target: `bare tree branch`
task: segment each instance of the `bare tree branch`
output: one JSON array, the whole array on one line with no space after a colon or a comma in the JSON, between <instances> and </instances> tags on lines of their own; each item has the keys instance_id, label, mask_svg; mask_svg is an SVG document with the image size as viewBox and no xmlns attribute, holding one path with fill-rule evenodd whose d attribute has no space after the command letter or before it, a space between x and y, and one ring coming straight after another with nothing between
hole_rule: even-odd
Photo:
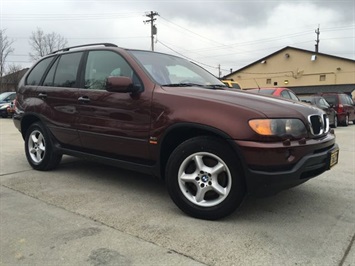
<instances>
[{"instance_id":1,"label":"bare tree branch","mask_svg":"<svg viewBox=\"0 0 355 266\"><path fill-rule=\"evenodd\" d=\"M37 29L37 30L31 34L29 42L34 52L29 54L32 59L36 60L56 50L62 49L63 48L67 45L67 41L64 37L57 33L53 32L49 34L45 34L42 29L38 28Z\"/></svg>"},{"instance_id":2,"label":"bare tree branch","mask_svg":"<svg viewBox=\"0 0 355 266\"><path fill-rule=\"evenodd\" d=\"M0 30L0 83L5 71L5 67L6 59L10 53L11 53L15 50L12 48L13 40L9 40L6 34L5 33L6 30ZM1 82L0 85L1 87Z\"/></svg>"},{"instance_id":3,"label":"bare tree branch","mask_svg":"<svg viewBox=\"0 0 355 266\"><path fill-rule=\"evenodd\" d=\"M15 50L12 48L13 40L9 40L6 34L5 33L6 29L2 30L0 28L0 91L2 90L3 84L3 75L4 77L6 59L10 53L11 53Z\"/></svg>"}]
</instances>

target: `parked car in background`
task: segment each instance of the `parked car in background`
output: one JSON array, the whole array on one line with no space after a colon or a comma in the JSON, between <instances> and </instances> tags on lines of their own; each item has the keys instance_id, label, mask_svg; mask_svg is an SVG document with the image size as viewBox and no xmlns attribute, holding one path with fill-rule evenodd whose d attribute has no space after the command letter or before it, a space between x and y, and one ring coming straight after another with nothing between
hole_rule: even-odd
<instances>
[{"instance_id":1,"label":"parked car in background","mask_svg":"<svg viewBox=\"0 0 355 266\"><path fill-rule=\"evenodd\" d=\"M248 89L247 91L249 92L258 93L266 95L268 95L290 99L295 101L299 101L299 99L293 91L287 88L256 88L254 89Z\"/></svg>"},{"instance_id":2,"label":"parked car in background","mask_svg":"<svg viewBox=\"0 0 355 266\"><path fill-rule=\"evenodd\" d=\"M0 94L0 105L6 103L10 103L14 100L16 96L16 92L4 92Z\"/></svg>"},{"instance_id":3,"label":"parked car in background","mask_svg":"<svg viewBox=\"0 0 355 266\"><path fill-rule=\"evenodd\" d=\"M54 52L38 61L19 82L13 120L23 137L26 157L32 168L43 171L55 168L60 163L63 153L157 176L165 181L171 198L181 210L194 217L206 219L218 219L230 214L240 205L247 194L269 195L300 184L331 169L338 161L339 148L335 140L335 135L329 128L327 116L322 110L303 104L227 88L221 81L199 66L185 59L172 55L148 51L120 48L113 44L104 43L71 47Z\"/></svg>"},{"instance_id":4,"label":"parked car in background","mask_svg":"<svg viewBox=\"0 0 355 266\"><path fill-rule=\"evenodd\" d=\"M13 108L11 106L13 105L10 103L2 103L4 104L0 104L0 115L2 118L6 118L10 116L11 117L13 113Z\"/></svg>"},{"instance_id":5,"label":"parked car in background","mask_svg":"<svg viewBox=\"0 0 355 266\"><path fill-rule=\"evenodd\" d=\"M349 125L349 121L353 121L354 125L355 123L355 105L353 101L350 96L344 93L322 93L321 96L336 110L338 119L338 123L344 126L348 126Z\"/></svg>"},{"instance_id":6,"label":"parked car in background","mask_svg":"<svg viewBox=\"0 0 355 266\"><path fill-rule=\"evenodd\" d=\"M11 104L13 100L14 100L16 96L16 92L5 92L0 94L0 116L4 118L9 117L7 116L11 115ZM10 115L9 113L10 111Z\"/></svg>"},{"instance_id":7,"label":"parked car in background","mask_svg":"<svg viewBox=\"0 0 355 266\"><path fill-rule=\"evenodd\" d=\"M9 103L13 101L16 97L16 92L12 91L6 91L8 92L4 92L0 94L0 104L7 103Z\"/></svg>"},{"instance_id":8,"label":"parked car in background","mask_svg":"<svg viewBox=\"0 0 355 266\"><path fill-rule=\"evenodd\" d=\"M238 89L242 89L241 88L238 82L231 80L221 80L222 82L230 88Z\"/></svg>"},{"instance_id":9,"label":"parked car in background","mask_svg":"<svg viewBox=\"0 0 355 266\"><path fill-rule=\"evenodd\" d=\"M303 102L308 103L317 107L321 109L326 112L329 118L330 127L331 126L335 128L337 127L338 123L337 113L334 108L332 108L329 104L322 96L318 95L311 95L309 96L299 96L299 99Z\"/></svg>"}]
</instances>

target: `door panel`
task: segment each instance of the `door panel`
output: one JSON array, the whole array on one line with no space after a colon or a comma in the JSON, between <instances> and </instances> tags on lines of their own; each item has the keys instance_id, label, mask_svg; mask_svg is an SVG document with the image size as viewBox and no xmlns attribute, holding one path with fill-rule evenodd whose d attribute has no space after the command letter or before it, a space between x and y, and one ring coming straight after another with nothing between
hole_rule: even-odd
<instances>
[{"instance_id":1,"label":"door panel","mask_svg":"<svg viewBox=\"0 0 355 266\"><path fill-rule=\"evenodd\" d=\"M136 75L127 62L118 54L112 51L90 51L88 54L85 69L84 79L85 89L79 89L79 121L78 126L79 134L83 147L97 152L101 152L138 158L148 158L148 140L150 124L150 95L145 96L144 92L139 94L133 95L129 93L125 93L109 92L105 90L105 81L108 76L126 76L139 83Z\"/></svg>"},{"instance_id":2,"label":"door panel","mask_svg":"<svg viewBox=\"0 0 355 266\"><path fill-rule=\"evenodd\" d=\"M48 127L57 140L63 144L80 147L81 146L80 139L76 128L78 119L78 90L77 75L83 52L76 52L63 55L57 58L57 59L51 67L44 80L42 86L37 87L37 97L42 101L39 112L44 116L47 121Z\"/></svg>"},{"instance_id":3,"label":"door panel","mask_svg":"<svg viewBox=\"0 0 355 266\"><path fill-rule=\"evenodd\" d=\"M46 118L48 127L57 140L63 144L75 146L81 146L79 136L77 132L76 127L78 116L78 112L77 108L78 102L77 100L78 96L78 89L57 87L41 87L43 86L37 88L37 97L41 99L42 102L39 106L38 112L42 114Z\"/></svg>"},{"instance_id":4,"label":"door panel","mask_svg":"<svg viewBox=\"0 0 355 266\"><path fill-rule=\"evenodd\" d=\"M83 147L89 149L119 155L123 155L140 158L146 158L148 155L148 139L150 120L150 105L148 100L141 97L136 98L127 93L114 93L105 91L87 90L83 89L79 91L79 95L89 100L89 102L81 103L79 107L80 117L78 125L79 133Z\"/></svg>"}]
</instances>

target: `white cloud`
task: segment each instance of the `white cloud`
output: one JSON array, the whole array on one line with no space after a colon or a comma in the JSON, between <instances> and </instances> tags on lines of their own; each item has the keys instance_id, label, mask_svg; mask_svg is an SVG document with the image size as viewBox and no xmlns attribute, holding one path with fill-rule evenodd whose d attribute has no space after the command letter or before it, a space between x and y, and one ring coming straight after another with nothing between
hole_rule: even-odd
<instances>
[{"instance_id":1,"label":"white cloud","mask_svg":"<svg viewBox=\"0 0 355 266\"><path fill-rule=\"evenodd\" d=\"M211 1L183 1L160 0L150 1L146 0L134 1L81 1L77 0L55 1L26 1L2 0L0 7L0 28L6 28L8 36L13 38L15 51L8 59L24 66L30 66L28 54L30 50L27 39L38 26L47 33L56 32L67 38L70 45L98 42L111 42L123 47L143 49L150 49L150 26L143 23L147 18L143 15L148 11L157 11L162 17L157 17L158 39L155 50L171 53L177 52L213 68L206 68L216 74L218 64L224 69L224 75L231 67L235 70L286 46L293 46L310 50L314 49L316 35L314 31L320 23L320 51L322 52L355 59L355 4L354 0L326 1L245 1L233 0Z\"/></svg>"}]
</instances>

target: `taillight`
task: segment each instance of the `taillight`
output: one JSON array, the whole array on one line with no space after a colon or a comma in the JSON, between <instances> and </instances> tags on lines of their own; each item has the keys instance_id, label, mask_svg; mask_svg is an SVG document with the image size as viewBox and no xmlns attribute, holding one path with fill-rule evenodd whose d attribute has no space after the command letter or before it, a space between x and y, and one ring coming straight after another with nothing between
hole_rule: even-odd
<instances>
[{"instance_id":1,"label":"taillight","mask_svg":"<svg viewBox=\"0 0 355 266\"><path fill-rule=\"evenodd\" d=\"M341 104L339 104L337 112L340 113L344 112L343 111L343 107L345 107Z\"/></svg>"}]
</instances>

